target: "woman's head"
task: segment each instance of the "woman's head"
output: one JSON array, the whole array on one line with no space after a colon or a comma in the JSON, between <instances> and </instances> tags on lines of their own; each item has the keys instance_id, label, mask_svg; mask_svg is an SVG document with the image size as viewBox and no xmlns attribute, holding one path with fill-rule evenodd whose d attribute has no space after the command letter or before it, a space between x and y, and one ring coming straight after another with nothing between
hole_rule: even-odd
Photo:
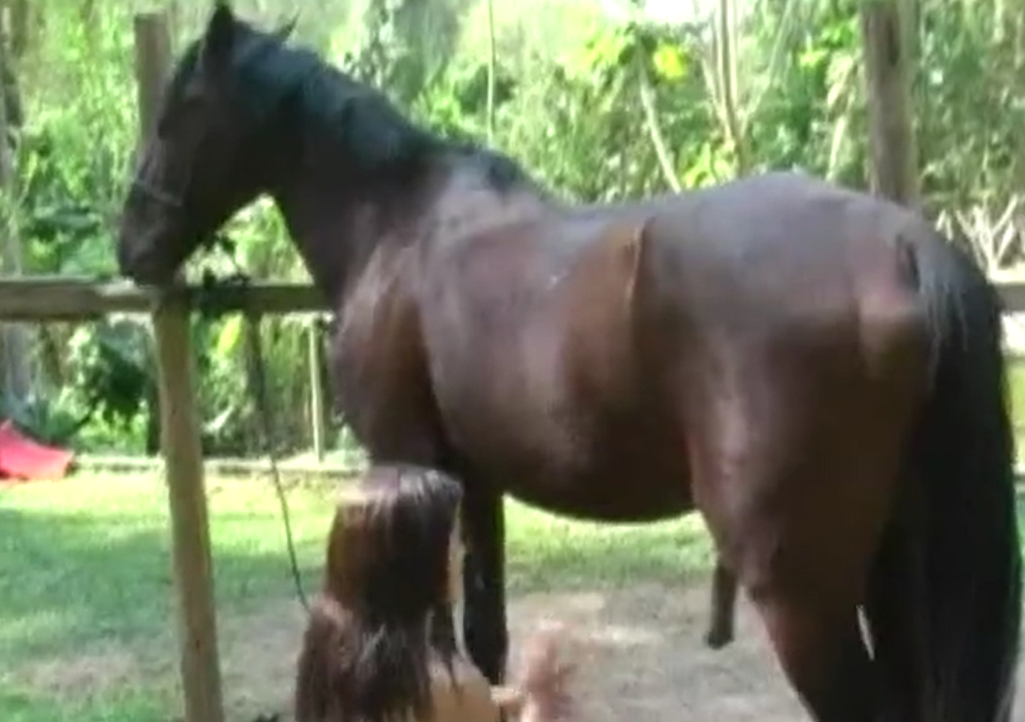
<instances>
[{"instance_id":1,"label":"woman's head","mask_svg":"<svg viewBox=\"0 0 1025 722\"><path fill-rule=\"evenodd\" d=\"M457 482L435 470L407 465L381 465L369 469L359 486L340 500L329 535L323 591L311 612L299 661L296 691L296 716L299 722L349 720L376 722L426 716L431 708L430 665L434 660L451 670L455 651L454 642L430 639L433 614L451 600L461 584L462 549L458 523L461 489Z\"/></svg>"},{"instance_id":2,"label":"woman's head","mask_svg":"<svg viewBox=\"0 0 1025 722\"><path fill-rule=\"evenodd\" d=\"M462 561L458 519L461 489L455 480L432 469L408 465L375 466L367 472L358 488L344 495L339 503L329 536L324 584L326 593L355 613L384 622L414 623L424 618L441 603L450 602L460 579Z\"/></svg>"}]
</instances>

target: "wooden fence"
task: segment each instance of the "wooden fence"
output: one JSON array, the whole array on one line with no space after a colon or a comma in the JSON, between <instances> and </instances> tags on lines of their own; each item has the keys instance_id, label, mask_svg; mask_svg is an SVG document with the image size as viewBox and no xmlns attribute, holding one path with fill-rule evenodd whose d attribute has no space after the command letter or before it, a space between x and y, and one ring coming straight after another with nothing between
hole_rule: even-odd
<instances>
[{"instance_id":1,"label":"wooden fence","mask_svg":"<svg viewBox=\"0 0 1025 722\"><path fill-rule=\"evenodd\" d=\"M195 383L188 322L200 293L225 312L250 312L258 315L325 312L324 301L311 286L298 284L257 284L243 288L203 289L185 286L158 294L124 283L99 284L85 278L34 278L0 279L0 321L43 323L57 321L91 321L112 313L152 314L159 378L162 444L169 499L173 564L176 586L179 650L186 722L224 722L207 505L198 416L194 396ZM140 14L135 23L141 121L145 138L154 121L156 101L170 61L170 33L163 13ZM1025 313L1025 277L1000 276L996 278L1008 311Z\"/></svg>"},{"instance_id":2,"label":"wooden fence","mask_svg":"<svg viewBox=\"0 0 1025 722\"><path fill-rule=\"evenodd\" d=\"M213 594L212 563L199 420L195 403L194 360L189 331L189 316L200 296L227 312L265 314L307 313L327 310L322 298L311 286L296 284L260 284L245 288L206 288L183 286L158 292L123 283L96 284L84 278L26 278L0 280L0 321L36 322L97 320L110 313L152 313L158 371L163 453L169 498L173 561L178 605L181 669L187 722L224 722Z\"/></svg>"}]
</instances>

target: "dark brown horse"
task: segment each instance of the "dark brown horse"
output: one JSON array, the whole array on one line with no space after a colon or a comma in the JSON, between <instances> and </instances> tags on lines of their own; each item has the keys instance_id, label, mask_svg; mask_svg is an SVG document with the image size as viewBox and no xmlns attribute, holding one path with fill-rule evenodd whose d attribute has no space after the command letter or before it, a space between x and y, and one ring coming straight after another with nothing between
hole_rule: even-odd
<instances>
[{"instance_id":1,"label":"dark brown horse","mask_svg":"<svg viewBox=\"0 0 1025 722\"><path fill-rule=\"evenodd\" d=\"M470 548L464 629L470 654L493 681L501 677L506 650L502 498L504 492L556 513L611 522L661 519L696 509L704 516L724 566L745 590L763 619L784 671L814 718L827 721L1002 722L1011 713L1020 621L1020 561L998 297L976 265L917 216L891 203L795 174L772 173L702 190L626 204L579 207L557 201L504 156L444 139L404 118L384 97L274 34L250 27L222 5L176 66L154 140L148 145L125 205L118 257L123 272L142 284L168 283L182 262L232 214L262 192L273 196L312 276L338 311L333 361L339 406L372 458L434 464L462 478L465 488L464 522ZM859 634L859 604L869 620L871 651Z\"/></svg>"}]
</instances>

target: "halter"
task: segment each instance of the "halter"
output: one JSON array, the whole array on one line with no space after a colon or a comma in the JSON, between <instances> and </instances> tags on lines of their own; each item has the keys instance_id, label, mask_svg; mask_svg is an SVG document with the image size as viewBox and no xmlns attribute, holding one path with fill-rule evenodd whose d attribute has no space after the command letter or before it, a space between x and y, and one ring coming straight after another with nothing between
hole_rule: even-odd
<instances>
[{"instance_id":1,"label":"halter","mask_svg":"<svg viewBox=\"0 0 1025 722\"><path fill-rule=\"evenodd\" d=\"M131 183L131 189L139 193L148 199L168 209L178 212L182 211L183 203L182 198L178 195L172 194L151 185L137 173Z\"/></svg>"},{"instance_id":2,"label":"halter","mask_svg":"<svg viewBox=\"0 0 1025 722\"><path fill-rule=\"evenodd\" d=\"M170 215L178 216L184 212L184 188L187 188L192 176L191 172L187 173L179 191L170 192L152 184L143 177L141 165L139 170L135 173L130 184L130 190L161 207ZM202 237L197 247L207 254L219 250L223 251L234 267L235 273L227 281L249 280L238 261L237 254L237 244L225 233L215 232ZM211 279L208 278L204 280L208 284Z\"/></svg>"}]
</instances>

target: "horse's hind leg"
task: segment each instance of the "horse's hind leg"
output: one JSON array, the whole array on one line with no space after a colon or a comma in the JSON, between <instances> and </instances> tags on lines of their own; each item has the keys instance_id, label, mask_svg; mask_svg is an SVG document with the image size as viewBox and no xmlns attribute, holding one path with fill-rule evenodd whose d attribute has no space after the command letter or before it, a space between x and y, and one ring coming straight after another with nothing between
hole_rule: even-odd
<instances>
[{"instance_id":1,"label":"horse's hind leg","mask_svg":"<svg viewBox=\"0 0 1025 722\"><path fill-rule=\"evenodd\" d=\"M771 595L753 599L764 621L782 668L811 715L818 722L875 722L879 708L878 691L872 662L861 636L856 605L840 613L829 611L813 599Z\"/></svg>"},{"instance_id":2,"label":"horse's hind leg","mask_svg":"<svg viewBox=\"0 0 1025 722\"><path fill-rule=\"evenodd\" d=\"M737 580L729 569L725 567L721 559L717 559L712 579L711 592L710 624L705 640L708 647L714 650L722 649L734 640L735 604L737 593Z\"/></svg>"},{"instance_id":3,"label":"horse's hind leg","mask_svg":"<svg viewBox=\"0 0 1025 722\"><path fill-rule=\"evenodd\" d=\"M922 681L923 677L918 650L919 640L924 636L920 614L921 605L918 591L923 587L916 575L921 573L921 565L914 560L915 550L908 535L910 522L906 518L896 521L887 532L870 578L865 610L873 646L874 659L882 686L883 704L880 719L885 722L919 722L924 719Z\"/></svg>"},{"instance_id":4,"label":"horse's hind leg","mask_svg":"<svg viewBox=\"0 0 1025 722\"><path fill-rule=\"evenodd\" d=\"M481 485L469 480L464 483L464 496L462 506L463 531L467 542L464 583L465 591L463 622L464 640L468 653L477 667L493 685L501 684L504 678L508 647L508 640L505 593L504 512L502 496Z\"/></svg>"}]
</instances>

